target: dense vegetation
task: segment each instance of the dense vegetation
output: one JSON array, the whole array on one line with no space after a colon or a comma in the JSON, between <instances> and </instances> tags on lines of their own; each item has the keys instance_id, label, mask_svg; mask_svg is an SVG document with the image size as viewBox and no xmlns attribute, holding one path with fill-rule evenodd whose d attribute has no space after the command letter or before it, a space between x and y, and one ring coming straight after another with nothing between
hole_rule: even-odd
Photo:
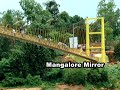
<instances>
[{"instance_id":1,"label":"dense vegetation","mask_svg":"<svg viewBox=\"0 0 120 90\"><path fill-rule=\"evenodd\" d=\"M50 83L63 82L69 84L81 84L85 86L94 84L94 87L92 85L91 88L98 87L115 88L120 88L120 64L114 65L106 65L105 68L99 69L91 68L93 69L82 69L84 68L76 69L53 69L47 68L45 67L46 61L52 61L56 62L60 60L55 58L63 54L62 52L36 45L7 38L3 37L0 37L0 42L1 40L0 47L0 82L2 86L10 87L15 86L21 86L25 85L32 86L37 86L42 85L43 82L52 82ZM60 13L59 10L60 5L55 2L54 0L50 1L44 3L45 9L38 3L33 0L21 0L20 5L24 12L12 10L8 10L2 13L2 18L0 18L0 25L4 25L5 27L9 27L16 28L19 30L21 27L26 29L29 30L34 33L36 28L46 29L53 28L51 29L61 28L66 29L64 28L69 27L74 23L81 22L84 26L85 22L85 19L77 15L73 16L74 17L70 16L69 15L66 11L64 11ZM120 30L120 10L115 7L116 6L113 0L109 0L106 4L106 0L101 0L98 5L97 16L101 16L105 17L106 47L112 50L115 49L115 59L119 61L120 59L120 36L119 38ZM50 33L51 38L52 37L58 32L52 32L54 33ZM97 21L92 24L94 25L99 25ZM92 41L96 40L94 37ZM101 38L96 38L99 39Z\"/></svg>"}]
</instances>

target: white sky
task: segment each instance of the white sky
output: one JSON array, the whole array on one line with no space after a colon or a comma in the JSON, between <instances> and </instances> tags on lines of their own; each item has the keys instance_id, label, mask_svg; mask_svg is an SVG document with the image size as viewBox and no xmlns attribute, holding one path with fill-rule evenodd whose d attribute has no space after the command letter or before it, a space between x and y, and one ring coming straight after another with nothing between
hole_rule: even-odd
<instances>
[{"instance_id":1,"label":"white sky","mask_svg":"<svg viewBox=\"0 0 120 90\"><path fill-rule=\"evenodd\" d=\"M96 13L98 2L101 0L56 0L57 3L60 4L60 9L59 7L60 12L62 11L66 11L70 14L69 15L73 16L74 15L78 15L84 18L89 17L96 17L96 15L97 11ZM21 0L1 0L0 3L0 12L1 12L5 11L9 9L22 10L19 4L19 1ZM120 0L115 0L115 2L118 8L119 7L120 9ZM48 0L34 0L40 3L42 6L44 1L45 2Z\"/></svg>"}]
</instances>

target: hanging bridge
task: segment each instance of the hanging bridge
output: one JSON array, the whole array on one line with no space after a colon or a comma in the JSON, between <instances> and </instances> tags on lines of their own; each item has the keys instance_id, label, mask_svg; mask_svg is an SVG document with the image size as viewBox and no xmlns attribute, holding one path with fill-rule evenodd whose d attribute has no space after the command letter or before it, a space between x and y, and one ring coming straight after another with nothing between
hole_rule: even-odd
<instances>
[{"instance_id":1,"label":"hanging bridge","mask_svg":"<svg viewBox=\"0 0 120 90\"><path fill-rule=\"evenodd\" d=\"M2 26L0 26L0 35L5 37L12 38L17 40L21 40L27 42L32 43L43 46L47 47L47 48L59 50L64 52L68 53L84 58L94 62L106 62L105 59L105 54L106 56L105 50L104 27L104 18L102 17L100 18L87 18L86 21L86 26L83 24L77 23L72 25L71 28L67 28L51 29L43 29L37 28L33 30L31 29L33 28L27 28L27 31L24 27L24 29L13 28L15 29ZM97 20L100 19L100 25L101 28L99 32L90 32L92 26L89 25L91 25L89 21L90 20ZM95 34L99 35L100 33L101 38L99 38L100 42L90 43L90 42L94 41L93 42L97 39L96 38L90 38L90 35L97 35ZM79 48L74 48L74 41L74 37L78 37ZM73 39L73 46L71 49L70 47L69 38L72 37ZM95 57L95 53L101 54L101 58L102 59L98 60L98 57ZM94 28L96 28L95 26ZM96 39L94 40L92 39Z\"/></svg>"}]
</instances>

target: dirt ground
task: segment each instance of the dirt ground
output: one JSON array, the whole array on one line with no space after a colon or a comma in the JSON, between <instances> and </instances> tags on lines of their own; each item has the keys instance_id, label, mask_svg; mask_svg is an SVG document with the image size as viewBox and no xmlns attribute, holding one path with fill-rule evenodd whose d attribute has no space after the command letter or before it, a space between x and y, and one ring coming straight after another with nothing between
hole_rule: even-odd
<instances>
[{"instance_id":1,"label":"dirt ground","mask_svg":"<svg viewBox=\"0 0 120 90\"><path fill-rule=\"evenodd\" d=\"M1 90L43 90L40 88L16 88L14 89L0 89Z\"/></svg>"},{"instance_id":2,"label":"dirt ground","mask_svg":"<svg viewBox=\"0 0 120 90\"><path fill-rule=\"evenodd\" d=\"M53 88L49 89L44 89L47 90L85 90L82 88L84 87L80 85L78 86L74 86L70 85L72 86L64 85L57 85L56 88L52 89ZM15 88L13 89L0 89L1 90L45 90L41 88Z\"/></svg>"},{"instance_id":3,"label":"dirt ground","mask_svg":"<svg viewBox=\"0 0 120 90\"><path fill-rule=\"evenodd\" d=\"M85 89L84 88L82 85L74 85L76 86L70 85L66 85L62 84L64 85L57 85L56 88L50 88L46 89L38 88L18 88L10 89L6 89L2 88L4 89L0 88L0 90L87 90ZM99 90L112 90L110 89L100 88L102 89ZM88 89L91 90L97 90L99 89L92 88L94 89ZM120 89L112 89L113 90L120 90Z\"/></svg>"},{"instance_id":4,"label":"dirt ground","mask_svg":"<svg viewBox=\"0 0 120 90\"><path fill-rule=\"evenodd\" d=\"M82 85L78 85L77 87L77 85L75 86L69 85L71 86L65 85L58 85L56 89L57 90L84 90Z\"/></svg>"}]
</instances>

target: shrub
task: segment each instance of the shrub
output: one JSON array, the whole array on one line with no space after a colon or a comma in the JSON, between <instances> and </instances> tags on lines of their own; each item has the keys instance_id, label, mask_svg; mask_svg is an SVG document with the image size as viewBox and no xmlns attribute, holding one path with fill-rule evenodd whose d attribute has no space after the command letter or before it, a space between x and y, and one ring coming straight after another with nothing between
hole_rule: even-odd
<instances>
[{"instance_id":1,"label":"shrub","mask_svg":"<svg viewBox=\"0 0 120 90\"><path fill-rule=\"evenodd\" d=\"M56 90L55 87L56 89L56 85L52 83L48 82L43 82L41 86L40 86L42 90Z\"/></svg>"},{"instance_id":2,"label":"shrub","mask_svg":"<svg viewBox=\"0 0 120 90\"><path fill-rule=\"evenodd\" d=\"M27 74L29 75L27 76L25 81L25 85L32 86L37 86L42 84L41 78L38 76L31 76L31 74Z\"/></svg>"},{"instance_id":3,"label":"shrub","mask_svg":"<svg viewBox=\"0 0 120 90\"><path fill-rule=\"evenodd\" d=\"M95 90L97 89L94 89L98 87L94 87L96 86L89 83L86 83L85 88L84 86L84 90Z\"/></svg>"},{"instance_id":4,"label":"shrub","mask_svg":"<svg viewBox=\"0 0 120 90\"><path fill-rule=\"evenodd\" d=\"M103 83L108 81L108 78L107 71L104 70L104 68L100 69L96 68L92 68L88 74L87 75L87 80L90 84L91 83L95 85L99 85Z\"/></svg>"},{"instance_id":5,"label":"shrub","mask_svg":"<svg viewBox=\"0 0 120 90\"><path fill-rule=\"evenodd\" d=\"M57 68L53 68L48 72L47 72L45 77L47 81L56 82L56 81L60 81L60 80L62 77L62 72L63 74L62 69Z\"/></svg>"},{"instance_id":6,"label":"shrub","mask_svg":"<svg viewBox=\"0 0 120 90\"><path fill-rule=\"evenodd\" d=\"M24 79L23 78L15 77L6 77L2 82L3 86L11 87L15 86L19 86L24 85Z\"/></svg>"},{"instance_id":7,"label":"shrub","mask_svg":"<svg viewBox=\"0 0 120 90\"><path fill-rule=\"evenodd\" d=\"M114 56L115 54L115 59L119 61L120 61L120 41L115 47L114 52L115 52Z\"/></svg>"},{"instance_id":8,"label":"shrub","mask_svg":"<svg viewBox=\"0 0 120 90\"><path fill-rule=\"evenodd\" d=\"M105 68L108 73L108 82L110 83L109 88L120 88L120 63L112 65L106 65Z\"/></svg>"},{"instance_id":9,"label":"shrub","mask_svg":"<svg viewBox=\"0 0 120 90\"><path fill-rule=\"evenodd\" d=\"M68 68L70 69L65 69L64 72L63 77L63 81L68 84L81 84L85 85L87 77L88 70L87 72L86 69L80 68L73 68L75 69L71 68L72 69Z\"/></svg>"}]
</instances>

